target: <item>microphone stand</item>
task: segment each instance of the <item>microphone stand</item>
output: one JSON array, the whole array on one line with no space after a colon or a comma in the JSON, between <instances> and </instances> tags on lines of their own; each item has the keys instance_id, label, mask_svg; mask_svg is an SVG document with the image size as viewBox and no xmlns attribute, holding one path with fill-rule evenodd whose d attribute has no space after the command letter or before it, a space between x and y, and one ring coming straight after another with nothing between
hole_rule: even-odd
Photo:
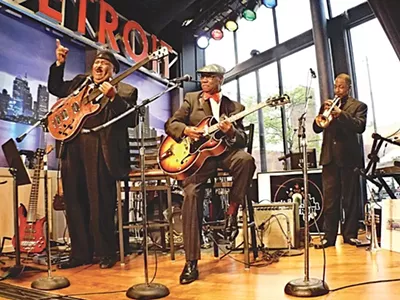
<instances>
[{"instance_id":1,"label":"microphone stand","mask_svg":"<svg viewBox=\"0 0 400 300\"><path fill-rule=\"evenodd\" d=\"M145 145L144 134L145 112L145 106L149 104L163 95L179 86L179 83L175 83L165 90L150 98L143 100L141 104L135 106L118 116L103 124L91 129L84 129L80 132L85 133L96 132L109 126L124 117L136 111L140 114L139 122L141 135L141 147L139 152L140 156L141 186L141 190L143 202L143 225L144 269L145 283L136 284L132 286L127 290L126 295L128 298L137 299L156 299L168 296L170 292L168 288L162 284L149 282L148 273L148 248L147 237L148 233L147 226L147 203L145 179Z\"/></svg>"},{"instance_id":2,"label":"microphone stand","mask_svg":"<svg viewBox=\"0 0 400 300\"><path fill-rule=\"evenodd\" d=\"M312 297L324 295L329 293L329 288L326 282L319 279L309 277L309 215L308 182L308 161L307 152L306 125L306 116L309 102L309 98L310 87L308 87L306 91L306 99L305 110L298 120L299 121L298 130L298 137L299 137L303 155L303 163L302 167L304 184L304 210L305 208L304 217L304 238L305 244L304 277L292 280L285 285L285 293L292 296L301 297ZM311 87L311 79L309 85ZM314 78L313 73L311 78Z\"/></svg>"},{"instance_id":3,"label":"microphone stand","mask_svg":"<svg viewBox=\"0 0 400 300\"><path fill-rule=\"evenodd\" d=\"M46 225L45 228L47 255L47 270L48 276L46 277L39 278L31 283L31 287L36 289L43 290L52 290L64 288L69 286L70 284L69 280L65 277L61 277L59 276L53 277L51 271L51 246L49 230L48 191L48 172L47 161L48 161L46 152L47 148L47 140L46 136L47 128L47 118L53 111L49 111L43 118L38 121L29 129L27 131L16 138L16 142L22 142L27 135L35 128L39 126L42 128L42 132L44 137L44 145L43 145L45 152L43 157L44 167L43 169L44 173L44 204Z\"/></svg>"}]
</instances>

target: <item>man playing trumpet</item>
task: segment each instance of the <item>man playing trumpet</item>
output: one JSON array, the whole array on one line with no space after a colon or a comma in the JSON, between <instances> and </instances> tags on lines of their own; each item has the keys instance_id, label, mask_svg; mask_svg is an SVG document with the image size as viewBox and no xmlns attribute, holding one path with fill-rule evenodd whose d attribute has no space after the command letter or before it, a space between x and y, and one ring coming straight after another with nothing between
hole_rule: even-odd
<instances>
[{"instance_id":1,"label":"man playing trumpet","mask_svg":"<svg viewBox=\"0 0 400 300\"><path fill-rule=\"evenodd\" d=\"M320 163L323 167L322 174L324 202L324 237L320 244L316 244L316 248L335 246L339 220L343 220L341 229L343 237L345 243L354 244L354 239L357 238L360 197L359 173L355 172L355 168L363 166L362 151L358 135L365 131L367 114L367 105L349 96L349 91L351 87L351 79L349 75L341 73L337 76L334 83L335 100L326 100L321 107L319 116L314 120L313 127L314 132L318 133L323 132L323 140Z\"/></svg>"}]
</instances>

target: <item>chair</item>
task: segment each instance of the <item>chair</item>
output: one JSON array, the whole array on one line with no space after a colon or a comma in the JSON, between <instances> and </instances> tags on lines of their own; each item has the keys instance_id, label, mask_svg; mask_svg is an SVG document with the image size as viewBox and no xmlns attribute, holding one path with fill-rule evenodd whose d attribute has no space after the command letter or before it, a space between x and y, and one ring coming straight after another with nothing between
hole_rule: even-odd
<instances>
[{"instance_id":1,"label":"chair","mask_svg":"<svg viewBox=\"0 0 400 300\"><path fill-rule=\"evenodd\" d=\"M254 216L252 203L246 198L242 205L243 233L243 242L244 246L245 262L246 266L249 266L249 256L248 252L249 248L248 229L248 221L252 226L250 227L251 233L252 246L253 256L255 260L258 255L256 240L256 234L254 226ZM232 187L232 180L230 180L231 176L228 170L218 169L217 176L211 179L209 187L211 187L212 193L212 205L215 207L219 203L215 203L215 199L216 189L222 189L220 188L229 189ZM254 124L249 124L244 128L248 138L246 149L249 154L252 154L253 141L254 137ZM214 241L213 246L214 252L214 256L218 258L218 245L216 244L217 234L215 230L213 230L213 235ZM211 225L211 229L220 229L224 227L220 225L215 226ZM214 221L215 219L215 210L213 210L214 216L211 216Z\"/></svg>"},{"instance_id":2,"label":"chair","mask_svg":"<svg viewBox=\"0 0 400 300\"><path fill-rule=\"evenodd\" d=\"M124 264L125 251L124 247L129 244L129 229L142 229L142 223L141 214L143 206L141 199L141 182L140 159L139 153L141 146L140 138L136 138L130 134L129 141L129 148L132 166L134 168L125 179L117 182L117 192L118 196L117 205L118 232L119 236L120 254L120 264ZM162 137L145 137L145 174L146 194L151 193L157 193L159 197L158 209L154 210L158 213L153 220L148 219L148 228L151 230L158 229L161 233L161 245L163 250L166 250L165 233L168 228L171 260L175 260L172 218L172 208L171 185L170 178L159 168L157 160L158 150ZM162 212L163 194L167 195L167 214L165 218ZM147 196L147 206L157 199ZM133 216L129 222L129 215L133 209ZM130 202L134 202L134 207L130 207Z\"/></svg>"}]
</instances>

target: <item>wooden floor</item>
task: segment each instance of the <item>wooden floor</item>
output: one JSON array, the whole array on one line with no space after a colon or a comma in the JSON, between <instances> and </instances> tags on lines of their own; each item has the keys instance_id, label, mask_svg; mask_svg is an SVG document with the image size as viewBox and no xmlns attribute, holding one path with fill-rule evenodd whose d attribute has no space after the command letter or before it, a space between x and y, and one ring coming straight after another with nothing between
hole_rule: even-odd
<instances>
[{"instance_id":1,"label":"wooden floor","mask_svg":"<svg viewBox=\"0 0 400 300\"><path fill-rule=\"evenodd\" d=\"M295 299L284 294L284 287L291 279L304 278L304 256L281 257L279 261L265 267L255 267L245 270L243 265L228 257L221 260L215 258L209 253L204 254L202 259L199 263L200 277L198 281L188 285L179 285L178 278L184 264L184 257L181 253L177 253L176 261L171 261L168 255L158 256L158 267L155 282L160 283L168 287L170 291L169 299L205 299L209 300L242 299ZM400 254L383 250L373 254L362 248L342 244L340 237L336 246L326 249L327 259L326 280L331 290L347 285L368 281L400 278ZM60 290L54 291L55 294L72 295L80 294L79 298L90 299L127 299L124 292L132 285L144 282L143 256L133 256L127 257L127 263L123 268L118 264L111 269L103 270L99 269L98 265L86 266L68 270L58 270L53 272L53 276L66 276L71 282L70 287ZM379 300L400 299L400 281L389 283L378 283L343 289L314 299L348 299ZM310 278L322 278L323 255L321 250L310 249ZM32 281L40 277L47 276L47 272L39 274L26 272L16 279L5 279L5 283L29 287ZM153 254L149 259L149 274L150 280L154 273L155 262ZM234 253L233 257L238 260L243 260L243 255ZM103 294L99 293L117 291L111 294ZM87 293L98 293L100 294L84 295Z\"/></svg>"}]
</instances>

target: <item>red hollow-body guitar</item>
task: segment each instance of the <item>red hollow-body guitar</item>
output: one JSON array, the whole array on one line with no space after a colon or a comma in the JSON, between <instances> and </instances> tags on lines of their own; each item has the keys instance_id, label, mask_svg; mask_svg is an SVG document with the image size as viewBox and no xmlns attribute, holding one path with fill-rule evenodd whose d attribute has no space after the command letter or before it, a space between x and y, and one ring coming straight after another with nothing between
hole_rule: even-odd
<instances>
[{"instance_id":1,"label":"red hollow-body guitar","mask_svg":"<svg viewBox=\"0 0 400 300\"><path fill-rule=\"evenodd\" d=\"M170 176L180 180L182 180L193 174L201 168L207 158L218 156L225 152L227 147L223 139L223 135L218 128L218 122L212 117L206 117L196 126L200 129L203 129L205 133L199 140L195 141L187 137L183 138L180 142L176 142L172 137L168 136L162 142L159 149L158 161L161 169ZM270 98L249 109L227 118L230 122L234 122L266 106L275 107L285 105L291 101L287 95Z\"/></svg>"},{"instance_id":2,"label":"red hollow-body guitar","mask_svg":"<svg viewBox=\"0 0 400 300\"><path fill-rule=\"evenodd\" d=\"M50 133L56 140L65 141L72 140L81 130L86 120L91 116L95 115L101 111L103 107L107 104L109 99L103 95L101 91L97 88L96 88L88 94L88 88L87 86L77 90L66 98L59 99L51 108L51 112L48 116L48 129ZM110 81L111 85L115 86L119 82L150 61L162 58L168 54L168 50L165 46L160 48Z\"/></svg>"},{"instance_id":3,"label":"red hollow-body guitar","mask_svg":"<svg viewBox=\"0 0 400 300\"><path fill-rule=\"evenodd\" d=\"M22 203L18 210L20 245L20 251L24 253L40 253L44 251L46 247L46 241L44 228L46 220L45 217L37 219L37 209L39 189L40 172L43 166L43 157L46 151L42 149L37 149L36 154L36 164L33 176L28 211ZM14 235L12 242L15 249L16 244L16 240ZM52 145L50 148L49 153L52 149Z\"/></svg>"}]
</instances>

